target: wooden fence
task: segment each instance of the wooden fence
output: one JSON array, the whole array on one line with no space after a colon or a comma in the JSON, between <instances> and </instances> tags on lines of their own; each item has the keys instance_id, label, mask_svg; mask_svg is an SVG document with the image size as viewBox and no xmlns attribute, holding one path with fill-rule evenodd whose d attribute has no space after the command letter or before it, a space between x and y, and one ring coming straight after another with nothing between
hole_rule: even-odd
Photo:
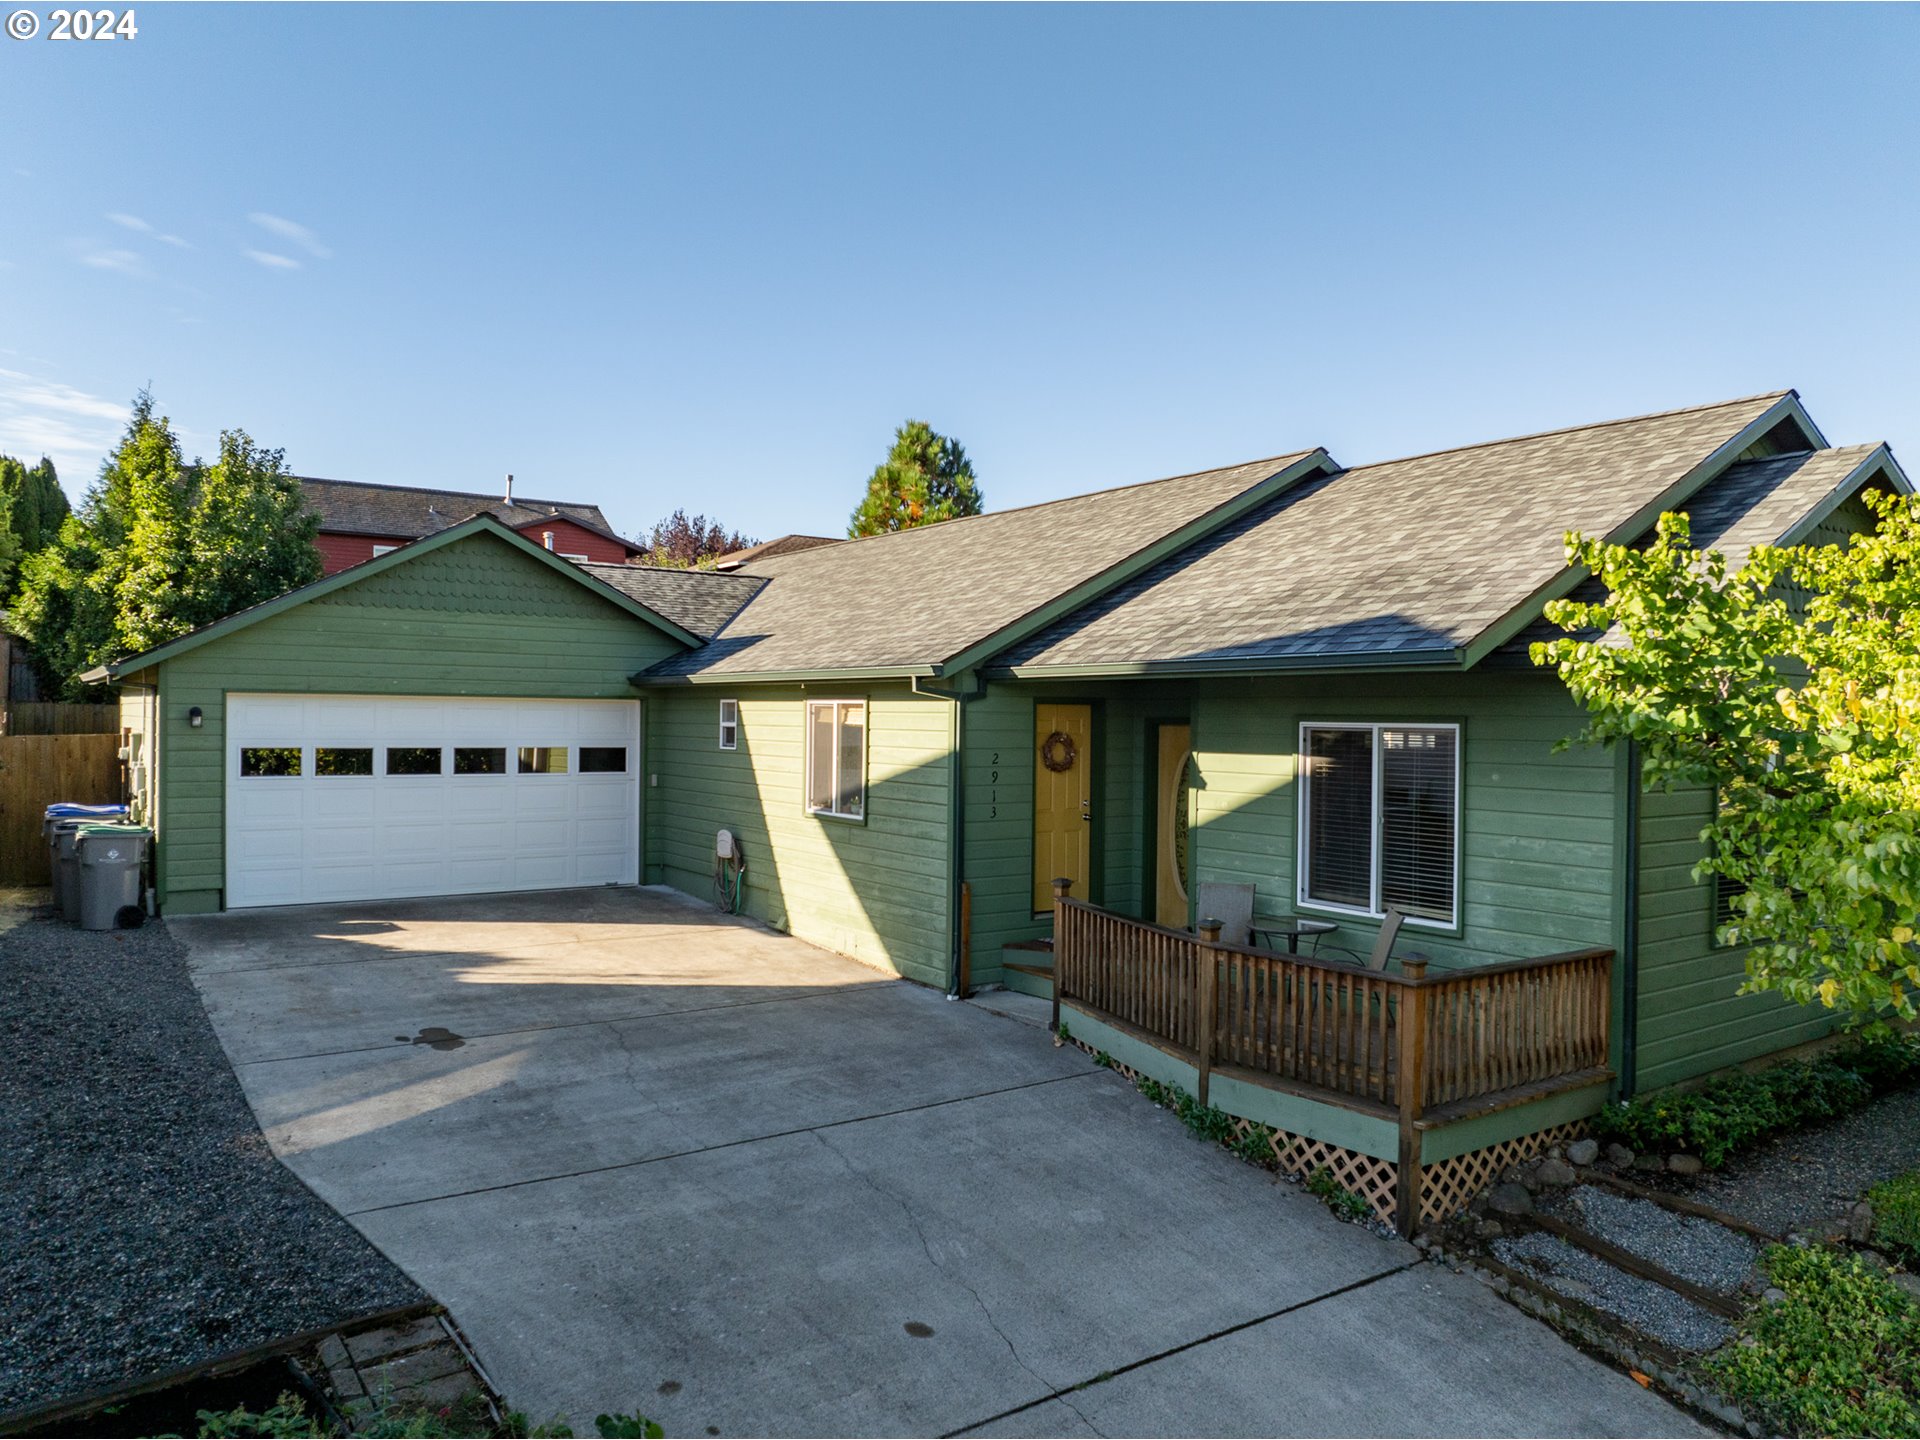
<instances>
[{"instance_id":1,"label":"wooden fence","mask_svg":"<svg viewBox=\"0 0 1920 1440\"><path fill-rule=\"evenodd\" d=\"M1613 951L1596 949L1428 974L1426 961L1408 959L1392 972L1233 945L1103 911L1057 892L1055 911L1055 1023L1063 1000L1141 1033L1195 1066L1199 1101L1207 1104L1212 1071L1230 1066L1236 1077L1398 1121L1401 1137L1401 1216L1418 1216L1421 1129L1607 1077Z\"/></svg>"},{"instance_id":2,"label":"wooden fence","mask_svg":"<svg viewBox=\"0 0 1920 1440\"><path fill-rule=\"evenodd\" d=\"M120 725L118 706L113 704L83 704L52 702L14 702L5 709L0 731L7 735L24 736L73 734L109 734L118 732Z\"/></svg>"},{"instance_id":3,"label":"wooden fence","mask_svg":"<svg viewBox=\"0 0 1920 1440\"><path fill-rule=\"evenodd\" d=\"M0 885L43 885L49 882L47 854L42 833L43 813L49 804L64 801L88 804L118 803L125 799L122 767L118 757L120 738L115 734L0 735Z\"/></svg>"}]
</instances>

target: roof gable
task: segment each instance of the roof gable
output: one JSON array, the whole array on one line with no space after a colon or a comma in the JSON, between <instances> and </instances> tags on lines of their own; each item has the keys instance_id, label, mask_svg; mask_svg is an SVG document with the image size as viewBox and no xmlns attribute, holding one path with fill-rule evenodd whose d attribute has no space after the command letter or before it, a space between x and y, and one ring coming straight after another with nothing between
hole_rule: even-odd
<instances>
[{"instance_id":1,"label":"roof gable","mask_svg":"<svg viewBox=\"0 0 1920 1440\"><path fill-rule=\"evenodd\" d=\"M1332 467L1323 450L1314 450L799 551L756 562L743 573L767 582L703 648L655 665L639 681L710 681L838 675L937 675L955 673L1132 573L1274 494Z\"/></svg>"},{"instance_id":2,"label":"roof gable","mask_svg":"<svg viewBox=\"0 0 1920 1440\"><path fill-rule=\"evenodd\" d=\"M1331 664L1470 663L1475 647L1510 638L1546 601L1580 579L1564 562L1564 536L1568 529L1626 539L1799 410L1791 391L1768 395L1507 440L1359 467L1295 489L996 658L991 668L1018 674L1235 670Z\"/></svg>"},{"instance_id":3,"label":"roof gable","mask_svg":"<svg viewBox=\"0 0 1920 1440\"><path fill-rule=\"evenodd\" d=\"M229 615L150 650L107 663L79 677L87 683L110 683L301 605L333 598L352 587L376 583L390 572L470 538L481 535L508 546L603 601L656 628L683 646L698 646L700 637L638 600L610 586L583 567L558 557L487 515L478 515L434 535L396 548L389 553Z\"/></svg>"}]
</instances>

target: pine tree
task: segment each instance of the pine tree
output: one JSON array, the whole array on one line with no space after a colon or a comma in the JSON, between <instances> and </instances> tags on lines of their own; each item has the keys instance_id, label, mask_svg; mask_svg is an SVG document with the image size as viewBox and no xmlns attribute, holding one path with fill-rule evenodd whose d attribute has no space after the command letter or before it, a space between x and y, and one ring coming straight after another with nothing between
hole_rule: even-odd
<instances>
[{"instance_id":1,"label":"pine tree","mask_svg":"<svg viewBox=\"0 0 1920 1440\"><path fill-rule=\"evenodd\" d=\"M866 495L852 517L848 535L855 537L884 533L981 513L982 498L971 464L959 442L935 433L926 422L911 419L897 430L891 452L870 477Z\"/></svg>"}]
</instances>

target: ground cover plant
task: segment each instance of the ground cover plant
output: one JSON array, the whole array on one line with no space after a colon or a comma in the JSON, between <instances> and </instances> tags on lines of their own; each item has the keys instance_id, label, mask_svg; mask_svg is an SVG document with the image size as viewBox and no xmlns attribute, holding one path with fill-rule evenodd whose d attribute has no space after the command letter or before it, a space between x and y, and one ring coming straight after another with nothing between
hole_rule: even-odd
<instances>
[{"instance_id":1,"label":"ground cover plant","mask_svg":"<svg viewBox=\"0 0 1920 1440\"><path fill-rule=\"evenodd\" d=\"M1858 1257L1821 1246L1774 1246L1763 1259L1769 1277L1785 1298L1755 1307L1740 1338L1706 1363L1729 1395L1779 1433L1802 1436L1908 1436L1920 1434L1920 1310L1879 1272Z\"/></svg>"},{"instance_id":2,"label":"ground cover plant","mask_svg":"<svg viewBox=\"0 0 1920 1440\"><path fill-rule=\"evenodd\" d=\"M1910 1268L1920 1262L1920 1171L1910 1171L1871 1188L1867 1197L1874 1214L1873 1239L1876 1245L1895 1254Z\"/></svg>"},{"instance_id":3,"label":"ground cover plant","mask_svg":"<svg viewBox=\"0 0 1920 1440\"><path fill-rule=\"evenodd\" d=\"M1884 1036L1811 1060L1788 1062L1756 1073L1736 1072L1687 1092L1661 1091L1607 1106L1594 1121L1594 1136L1647 1153L1684 1152L1697 1156L1707 1168L1719 1168L1732 1156L1777 1133L1860 1109L1879 1092L1920 1079L1920 1047L1911 1036Z\"/></svg>"}]
</instances>

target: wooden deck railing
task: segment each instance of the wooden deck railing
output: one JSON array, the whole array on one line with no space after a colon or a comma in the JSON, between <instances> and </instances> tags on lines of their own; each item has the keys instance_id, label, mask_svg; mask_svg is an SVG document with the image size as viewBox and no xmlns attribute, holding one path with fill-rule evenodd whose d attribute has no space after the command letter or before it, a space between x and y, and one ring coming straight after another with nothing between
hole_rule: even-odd
<instances>
[{"instance_id":1,"label":"wooden deck railing","mask_svg":"<svg viewBox=\"0 0 1920 1440\"><path fill-rule=\"evenodd\" d=\"M1408 960L1388 971L1234 945L1120 916L1072 899L1056 886L1054 953L1055 1022L1062 1001L1075 1001L1172 1049L1196 1067L1201 1103L1207 1103L1213 1069L1231 1066L1239 1077L1399 1121L1405 1213L1417 1213L1419 1131L1436 1120L1499 1107L1604 1076L1608 1065L1612 950L1596 949L1428 974L1426 961Z\"/></svg>"}]
</instances>

